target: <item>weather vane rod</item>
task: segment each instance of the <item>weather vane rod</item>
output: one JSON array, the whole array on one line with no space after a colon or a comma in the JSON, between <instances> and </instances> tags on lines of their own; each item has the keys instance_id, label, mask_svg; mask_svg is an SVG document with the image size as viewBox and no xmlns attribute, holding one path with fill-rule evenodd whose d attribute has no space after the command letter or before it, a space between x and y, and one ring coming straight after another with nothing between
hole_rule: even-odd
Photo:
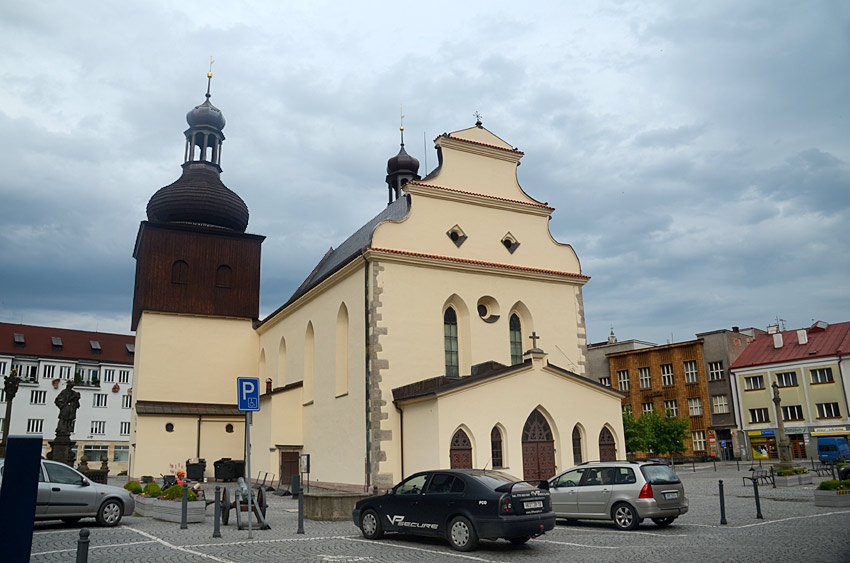
<instances>
[{"instance_id":1,"label":"weather vane rod","mask_svg":"<svg viewBox=\"0 0 850 563\"><path fill-rule=\"evenodd\" d=\"M210 91L212 74L212 66L214 62L213 56L210 56L209 70L207 75L208 79L208 88L206 93L206 97L209 98L211 97Z\"/></svg>"}]
</instances>

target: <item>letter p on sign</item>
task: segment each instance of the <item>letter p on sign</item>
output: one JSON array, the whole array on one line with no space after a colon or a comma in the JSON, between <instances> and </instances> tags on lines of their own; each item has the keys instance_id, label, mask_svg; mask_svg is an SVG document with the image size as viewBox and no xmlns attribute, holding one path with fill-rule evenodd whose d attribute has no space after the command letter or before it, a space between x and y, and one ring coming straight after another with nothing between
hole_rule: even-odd
<instances>
[{"instance_id":1,"label":"letter p on sign","mask_svg":"<svg viewBox=\"0 0 850 563\"><path fill-rule=\"evenodd\" d=\"M241 377L237 379L237 402L239 411L260 411L260 391L258 378Z\"/></svg>"}]
</instances>

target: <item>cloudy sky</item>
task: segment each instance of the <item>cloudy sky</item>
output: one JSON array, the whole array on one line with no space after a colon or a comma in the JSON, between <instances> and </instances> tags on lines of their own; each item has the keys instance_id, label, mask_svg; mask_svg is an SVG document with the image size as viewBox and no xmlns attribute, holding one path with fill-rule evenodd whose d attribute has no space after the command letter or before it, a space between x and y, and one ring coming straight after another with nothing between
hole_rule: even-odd
<instances>
[{"instance_id":1,"label":"cloudy sky","mask_svg":"<svg viewBox=\"0 0 850 563\"><path fill-rule=\"evenodd\" d=\"M214 55L212 101L227 117L221 179L245 200L251 212L248 232L263 234L261 316L283 303L329 247L337 245L386 205L385 161L397 152L400 105L404 104L407 149L431 170L437 162L431 141L440 133L470 127L480 111L486 127L526 153L518 173L524 191L556 208L550 229L557 240L573 245L590 280L584 291L589 341L605 340L612 326L617 336L658 342L691 340L696 332L739 326L763 327L782 318L789 329L807 326L814 320L850 321L850 4L845 1L584 2L232 2L3 2L0 16L0 321L128 333L134 275L133 244L150 195L180 176L187 111L203 101L210 55Z\"/></svg>"}]
</instances>

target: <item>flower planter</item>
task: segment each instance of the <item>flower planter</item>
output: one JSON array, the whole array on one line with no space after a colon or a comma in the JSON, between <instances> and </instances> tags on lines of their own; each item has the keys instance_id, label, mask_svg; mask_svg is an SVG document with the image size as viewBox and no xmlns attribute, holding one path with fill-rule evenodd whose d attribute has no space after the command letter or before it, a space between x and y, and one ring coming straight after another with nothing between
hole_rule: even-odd
<instances>
[{"instance_id":1,"label":"flower planter","mask_svg":"<svg viewBox=\"0 0 850 563\"><path fill-rule=\"evenodd\" d=\"M811 473L808 473L804 474L798 474L797 476L799 479L799 483L802 485L808 484L812 484L812 477Z\"/></svg>"},{"instance_id":2,"label":"flower planter","mask_svg":"<svg viewBox=\"0 0 850 563\"><path fill-rule=\"evenodd\" d=\"M135 496L136 506L135 513L140 516L144 516L166 521L180 523L182 518L182 501L163 500L158 498ZM205 509L206 505L205 501L189 501L187 504L187 523L195 523L204 522L206 514Z\"/></svg>"},{"instance_id":3,"label":"flower planter","mask_svg":"<svg viewBox=\"0 0 850 563\"><path fill-rule=\"evenodd\" d=\"M774 475L774 479L776 487L791 487L801 485L799 475L794 474L792 475Z\"/></svg>"},{"instance_id":4,"label":"flower planter","mask_svg":"<svg viewBox=\"0 0 850 563\"><path fill-rule=\"evenodd\" d=\"M850 490L814 490L814 502L816 506L829 507L850 507Z\"/></svg>"}]
</instances>

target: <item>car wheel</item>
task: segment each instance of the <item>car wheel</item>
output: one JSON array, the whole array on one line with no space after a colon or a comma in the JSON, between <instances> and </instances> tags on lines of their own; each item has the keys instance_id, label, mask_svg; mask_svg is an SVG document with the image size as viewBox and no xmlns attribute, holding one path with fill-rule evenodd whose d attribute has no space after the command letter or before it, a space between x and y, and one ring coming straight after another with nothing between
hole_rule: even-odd
<instances>
[{"instance_id":1,"label":"car wheel","mask_svg":"<svg viewBox=\"0 0 850 563\"><path fill-rule=\"evenodd\" d=\"M657 526L662 527L666 527L673 523L676 517L668 517L664 518L652 518L652 520Z\"/></svg>"},{"instance_id":2,"label":"car wheel","mask_svg":"<svg viewBox=\"0 0 850 563\"><path fill-rule=\"evenodd\" d=\"M843 466L839 471L838 475L840 480L846 480L850 479L850 466Z\"/></svg>"},{"instance_id":3,"label":"car wheel","mask_svg":"<svg viewBox=\"0 0 850 563\"><path fill-rule=\"evenodd\" d=\"M477 547L478 541L478 537L476 532L469 520L462 516L456 516L450 523L448 531L448 539L452 548L461 551L472 551Z\"/></svg>"},{"instance_id":4,"label":"car wheel","mask_svg":"<svg viewBox=\"0 0 850 563\"><path fill-rule=\"evenodd\" d=\"M616 504L613 510L613 519L616 526L622 530L634 530L639 524L639 518L634 508L630 505L626 503Z\"/></svg>"},{"instance_id":5,"label":"car wheel","mask_svg":"<svg viewBox=\"0 0 850 563\"><path fill-rule=\"evenodd\" d=\"M517 537L509 538L508 539L509 542L515 545L520 545L525 543L529 541L531 538L530 536L525 536L521 537Z\"/></svg>"},{"instance_id":6,"label":"car wheel","mask_svg":"<svg viewBox=\"0 0 850 563\"><path fill-rule=\"evenodd\" d=\"M123 507L119 501L112 499L104 502L98 510L96 517L98 524L102 526L106 526L110 527L115 526L121 521L123 513Z\"/></svg>"},{"instance_id":7,"label":"car wheel","mask_svg":"<svg viewBox=\"0 0 850 563\"><path fill-rule=\"evenodd\" d=\"M60 519L65 523L72 524L79 522L78 521L82 518L80 517L64 517Z\"/></svg>"},{"instance_id":8,"label":"car wheel","mask_svg":"<svg viewBox=\"0 0 850 563\"><path fill-rule=\"evenodd\" d=\"M369 509L362 514L360 520L360 526L363 536L368 539L379 539L383 534L382 524L377 514L374 510Z\"/></svg>"}]
</instances>

